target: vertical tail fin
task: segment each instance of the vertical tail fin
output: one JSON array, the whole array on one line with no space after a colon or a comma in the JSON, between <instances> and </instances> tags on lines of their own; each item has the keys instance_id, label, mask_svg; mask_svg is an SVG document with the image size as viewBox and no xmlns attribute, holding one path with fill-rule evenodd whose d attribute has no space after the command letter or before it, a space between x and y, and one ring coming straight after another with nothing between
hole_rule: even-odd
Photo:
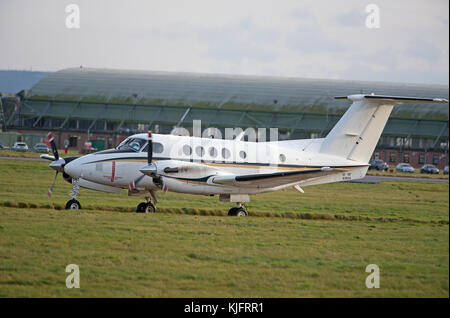
<instances>
[{"instance_id":1,"label":"vertical tail fin","mask_svg":"<svg viewBox=\"0 0 450 318\"><path fill-rule=\"evenodd\" d=\"M394 106L406 102L431 102L448 103L446 99L406 97L392 96L367 95L358 94L345 97L336 97L336 99L348 99L354 102L352 104L335 126L329 133L321 145L320 152L361 162L368 162L374 150Z\"/></svg>"}]
</instances>

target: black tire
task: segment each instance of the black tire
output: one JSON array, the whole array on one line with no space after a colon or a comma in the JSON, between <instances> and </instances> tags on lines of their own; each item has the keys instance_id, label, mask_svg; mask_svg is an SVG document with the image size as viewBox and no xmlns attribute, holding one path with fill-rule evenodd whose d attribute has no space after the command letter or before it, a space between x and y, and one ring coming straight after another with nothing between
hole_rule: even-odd
<instances>
[{"instance_id":1,"label":"black tire","mask_svg":"<svg viewBox=\"0 0 450 318\"><path fill-rule=\"evenodd\" d=\"M241 217L248 216L248 212L243 208L238 208L235 213L236 216Z\"/></svg>"},{"instance_id":2,"label":"black tire","mask_svg":"<svg viewBox=\"0 0 450 318\"><path fill-rule=\"evenodd\" d=\"M143 202L137 205L136 212L139 213L144 213L151 212L149 213L156 212L156 209L152 202Z\"/></svg>"},{"instance_id":3,"label":"black tire","mask_svg":"<svg viewBox=\"0 0 450 318\"><path fill-rule=\"evenodd\" d=\"M143 203L139 203L136 208L136 212L139 213L144 213L146 212L147 204L146 202L141 202Z\"/></svg>"},{"instance_id":4,"label":"black tire","mask_svg":"<svg viewBox=\"0 0 450 318\"><path fill-rule=\"evenodd\" d=\"M228 213L229 216L248 216L248 212L245 209L241 207L240 208L234 207L236 208L231 208Z\"/></svg>"},{"instance_id":5,"label":"black tire","mask_svg":"<svg viewBox=\"0 0 450 318\"><path fill-rule=\"evenodd\" d=\"M156 208L153 203L149 202L146 205L146 207L145 212L150 213L154 213L156 212Z\"/></svg>"},{"instance_id":6,"label":"black tire","mask_svg":"<svg viewBox=\"0 0 450 318\"><path fill-rule=\"evenodd\" d=\"M231 208L228 212L228 216L236 216L236 212L238 208L234 207L236 208Z\"/></svg>"},{"instance_id":7,"label":"black tire","mask_svg":"<svg viewBox=\"0 0 450 318\"><path fill-rule=\"evenodd\" d=\"M72 200L69 200L66 204L65 208L68 209L72 209L77 210L81 209L81 205L80 202L74 199L70 199Z\"/></svg>"}]
</instances>

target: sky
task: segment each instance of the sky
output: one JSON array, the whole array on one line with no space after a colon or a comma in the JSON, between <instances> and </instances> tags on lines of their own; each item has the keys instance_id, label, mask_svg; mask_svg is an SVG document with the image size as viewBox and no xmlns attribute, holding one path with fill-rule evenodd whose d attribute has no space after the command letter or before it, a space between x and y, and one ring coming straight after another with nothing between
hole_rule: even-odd
<instances>
[{"instance_id":1,"label":"sky","mask_svg":"<svg viewBox=\"0 0 450 318\"><path fill-rule=\"evenodd\" d=\"M140 1L136 0L39 0L0 0L0 7L0 69L52 71L70 67L85 67L258 75L379 81L449 84L449 0L420 1L342 0L338 1L324 0L257 0L208 0L157 0ZM368 28L365 21L372 12L365 12L368 4L375 4L379 10L379 28ZM73 12L65 13L68 4L76 4L79 9L79 28L67 28L66 21Z\"/></svg>"}]
</instances>

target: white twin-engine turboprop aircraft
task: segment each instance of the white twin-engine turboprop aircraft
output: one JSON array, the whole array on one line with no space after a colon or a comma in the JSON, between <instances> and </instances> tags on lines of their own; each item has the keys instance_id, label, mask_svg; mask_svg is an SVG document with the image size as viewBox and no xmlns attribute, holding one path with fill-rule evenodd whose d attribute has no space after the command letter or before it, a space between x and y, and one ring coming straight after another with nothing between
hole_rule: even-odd
<instances>
[{"instance_id":1,"label":"white twin-engine turboprop aircraft","mask_svg":"<svg viewBox=\"0 0 450 318\"><path fill-rule=\"evenodd\" d=\"M446 99L369 95L360 94L335 98L352 100L352 104L335 126L325 138L263 142L249 142L243 141L154 134L138 134L128 137L117 148L77 157L59 158L53 137L49 136L54 156L42 155L41 157L53 161L50 165L56 172L55 179L49 191L50 195L55 183L58 172L62 172L65 180L73 183L72 199L67 202L66 209L80 209L82 205L76 200L80 187L114 193L118 193L123 189L128 189L128 195L145 195L146 201L137 206L136 212L154 212L158 190L211 196L218 195L221 201L236 202L237 206L230 209L228 215L247 216L248 214L243 204L249 201L249 195L273 191L293 187L303 193L302 187L319 184L359 179L364 177L368 169L368 162L378 141L394 105L409 102L430 102L447 103Z\"/></svg>"}]
</instances>

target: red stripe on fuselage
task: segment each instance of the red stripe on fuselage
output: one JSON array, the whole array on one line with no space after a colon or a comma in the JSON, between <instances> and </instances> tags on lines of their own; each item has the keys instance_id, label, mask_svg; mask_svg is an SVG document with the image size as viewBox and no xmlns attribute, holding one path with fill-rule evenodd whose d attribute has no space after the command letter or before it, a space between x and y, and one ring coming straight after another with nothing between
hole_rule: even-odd
<instances>
[{"instance_id":1,"label":"red stripe on fuselage","mask_svg":"<svg viewBox=\"0 0 450 318\"><path fill-rule=\"evenodd\" d=\"M116 162L114 161L112 161L112 169L111 182L114 182L115 176L115 170Z\"/></svg>"}]
</instances>

